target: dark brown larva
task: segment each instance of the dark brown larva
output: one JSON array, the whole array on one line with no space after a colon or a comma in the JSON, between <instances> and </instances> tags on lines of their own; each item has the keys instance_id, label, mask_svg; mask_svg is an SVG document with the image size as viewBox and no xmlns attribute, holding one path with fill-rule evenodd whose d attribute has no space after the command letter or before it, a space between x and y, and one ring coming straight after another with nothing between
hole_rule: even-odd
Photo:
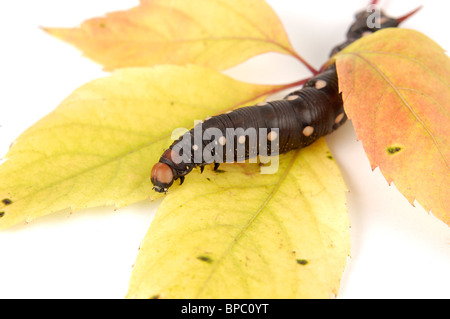
<instances>
[{"instance_id":1,"label":"dark brown larva","mask_svg":"<svg viewBox=\"0 0 450 319\"><path fill-rule=\"evenodd\" d=\"M240 161L260 155L276 155L307 146L319 138L332 132L342 125L347 119L343 107L343 102L339 92L336 68L333 63L307 81L301 89L291 93L282 100L260 103L254 106L243 107L227 113L212 117L197 125L177 140L166 150L152 170L151 175L154 190L158 192L166 192L176 179L183 183L185 176L196 167L200 167L202 171L205 165L214 163L216 170L220 163ZM331 56L360 38L384 28L395 27L418 9L401 18L390 18L380 11L374 11L372 7L378 1L372 1L368 9L356 14L355 21L348 30L346 41L332 49ZM369 23L370 18L373 23Z\"/></svg>"}]
</instances>

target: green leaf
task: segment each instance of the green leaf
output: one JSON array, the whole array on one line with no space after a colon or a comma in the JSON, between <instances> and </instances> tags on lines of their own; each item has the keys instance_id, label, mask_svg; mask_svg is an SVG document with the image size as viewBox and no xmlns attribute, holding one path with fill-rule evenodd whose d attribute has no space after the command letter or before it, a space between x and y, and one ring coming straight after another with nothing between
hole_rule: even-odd
<instances>
[{"instance_id":1,"label":"green leaf","mask_svg":"<svg viewBox=\"0 0 450 319\"><path fill-rule=\"evenodd\" d=\"M158 66L153 68L141 68L118 70L110 76L92 81L76 90L51 113L24 132L15 142L5 157L6 161L0 167L0 229L27 220L67 208L74 210L95 206L112 205L119 207L147 198L153 193L149 176L152 165L157 162L162 152L170 143L172 130L180 127L191 128L195 119L201 120L207 116L226 111L242 105L255 103L283 86L254 85L239 82L212 70L194 66Z\"/></svg>"},{"instance_id":2,"label":"green leaf","mask_svg":"<svg viewBox=\"0 0 450 319\"><path fill-rule=\"evenodd\" d=\"M189 182L175 192L169 193L160 206L148 232L141 245L131 278L128 298L327 298L337 294L341 275L349 252L349 223L345 205L345 186L335 162L331 159L326 143L322 139L309 147L280 157L279 168L275 174L261 174L259 164L225 164L220 167L224 174L208 170L201 174L194 172L189 175Z\"/></svg>"}]
</instances>

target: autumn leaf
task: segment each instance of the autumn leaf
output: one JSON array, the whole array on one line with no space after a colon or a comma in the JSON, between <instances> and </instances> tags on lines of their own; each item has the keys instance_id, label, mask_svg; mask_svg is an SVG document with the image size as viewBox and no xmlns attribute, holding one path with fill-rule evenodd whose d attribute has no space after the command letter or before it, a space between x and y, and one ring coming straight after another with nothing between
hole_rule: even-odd
<instances>
[{"instance_id":1,"label":"autumn leaf","mask_svg":"<svg viewBox=\"0 0 450 319\"><path fill-rule=\"evenodd\" d=\"M450 60L441 47L421 33L415 31L402 29L385 29L358 41L341 52L336 58L340 89L343 93L344 107L348 115L352 120L359 139L361 139L373 169L378 166L389 183L393 182L413 205L415 199L428 211L450 225Z\"/></svg>"},{"instance_id":2,"label":"autumn leaf","mask_svg":"<svg viewBox=\"0 0 450 319\"><path fill-rule=\"evenodd\" d=\"M190 175L189 183L180 187L176 193L169 193L160 206L147 234L142 243L131 277L127 298L327 298L337 294L341 277L349 252L349 223L345 205L345 186L336 164L330 157L326 142L322 139L307 148L281 156L276 174L261 174L259 164L225 164L221 166L222 174L207 169L203 174L195 172Z\"/></svg>"},{"instance_id":3,"label":"autumn leaf","mask_svg":"<svg viewBox=\"0 0 450 319\"><path fill-rule=\"evenodd\" d=\"M6 161L0 167L0 229L17 223L67 208L74 210L95 206L112 205L120 207L149 197L153 193L149 175L153 164L158 161L164 149L170 144L172 130L176 128L191 128L195 121L245 104L254 104L284 86L255 85L239 82L210 69L194 66L158 66L153 68L138 68L118 70L110 76L92 81L76 90L51 113L24 132L14 143L5 157Z\"/></svg>"},{"instance_id":4,"label":"autumn leaf","mask_svg":"<svg viewBox=\"0 0 450 319\"><path fill-rule=\"evenodd\" d=\"M277 52L294 56L302 61L295 52L278 17L264 0L187 0L145 0L137 6L128 10L110 13L103 17L89 19L76 28L43 28L49 33L81 49L86 56L102 64L106 70L134 66L151 66L157 64L195 64L221 70L231 67L253 56L267 52Z\"/></svg>"}]
</instances>

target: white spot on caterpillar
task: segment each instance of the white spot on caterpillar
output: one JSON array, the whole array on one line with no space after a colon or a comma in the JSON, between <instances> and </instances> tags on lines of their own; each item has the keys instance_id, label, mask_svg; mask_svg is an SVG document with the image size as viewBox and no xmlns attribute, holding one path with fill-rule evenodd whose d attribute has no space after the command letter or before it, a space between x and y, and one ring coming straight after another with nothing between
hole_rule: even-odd
<instances>
[{"instance_id":1,"label":"white spot on caterpillar","mask_svg":"<svg viewBox=\"0 0 450 319\"><path fill-rule=\"evenodd\" d=\"M268 105L268 102L259 102L261 103L257 103L256 106L263 106Z\"/></svg>"},{"instance_id":2,"label":"white spot on caterpillar","mask_svg":"<svg viewBox=\"0 0 450 319\"><path fill-rule=\"evenodd\" d=\"M240 144L244 144L246 140L246 139L245 135L243 135L239 137L238 142Z\"/></svg>"},{"instance_id":3,"label":"white spot on caterpillar","mask_svg":"<svg viewBox=\"0 0 450 319\"><path fill-rule=\"evenodd\" d=\"M220 145L224 146L226 143L226 138L223 136L221 136L218 141Z\"/></svg>"},{"instance_id":4,"label":"white spot on caterpillar","mask_svg":"<svg viewBox=\"0 0 450 319\"><path fill-rule=\"evenodd\" d=\"M346 114L342 113L338 115L335 119L335 123L337 124L341 122L345 115Z\"/></svg>"},{"instance_id":5,"label":"white spot on caterpillar","mask_svg":"<svg viewBox=\"0 0 450 319\"><path fill-rule=\"evenodd\" d=\"M302 132L304 136L308 137L312 135L314 131L314 128L311 126L306 126L303 130L303 132Z\"/></svg>"},{"instance_id":6,"label":"white spot on caterpillar","mask_svg":"<svg viewBox=\"0 0 450 319\"><path fill-rule=\"evenodd\" d=\"M192 148L195 152L196 151L199 149L198 145L194 144Z\"/></svg>"},{"instance_id":7,"label":"white spot on caterpillar","mask_svg":"<svg viewBox=\"0 0 450 319\"><path fill-rule=\"evenodd\" d=\"M319 90L327 86L327 82L323 80L317 80L315 83L315 87L318 91Z\"/></svg>"},{"instance_id":8,"label":"white spot on caterpillar","mask_svg":"<svg viewBox=\"0 0 450 319\"><path fill-rule=\"evenodd\" d=\"M276 138L277 140L278 134L274 131L272 131L268 133L267 138L270 141L274 141Z\"/></svg>"},{"instance_id":9,"label":"white spot on caterpillar","mask_svg":"<svg viewBox=\"0 0 450 319\"><path fill-rule=\"evenodd\" d=\"M286 100L291 101L298 99L300 97L297 95L290 95L292 96L288 96L286 99Z\"/></svg>"}]
</instances>

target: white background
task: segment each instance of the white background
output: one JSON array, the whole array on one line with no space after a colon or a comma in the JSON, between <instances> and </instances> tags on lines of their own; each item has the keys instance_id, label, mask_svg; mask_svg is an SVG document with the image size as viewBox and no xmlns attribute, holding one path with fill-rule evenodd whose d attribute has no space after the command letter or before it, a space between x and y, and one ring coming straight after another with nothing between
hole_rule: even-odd
<instances>
[{"instance_id":1,"label":"white background","mask_svg":"<svg viewBox=\"0 0 450 319\"><path fill-rule=\"evenodd\" d=\"M357 140L350 122L326 139L348 185L348 208L351 221L352 255L342 280L339 298L450 298L450 275L450 230L444 223L429 215L418 205L412 207L394 187L388 185L377 168L373 173L361 145ZM132 267L138 251L138 247L149 226L159 202L144 201L116 211L109 207L85 210L71 214L59 213L38 219L29 224L18 225L0 232L0 298L121 298L125 296ZM84 20L111 11L130 8L138 1L85 0L45 1L18 1L3 1L0 8L0 157L6 153L10 143L24 130L53 109L78 86L93 79L106 75L99 65L83 57L78 50L46 34L38 26L74 27ZM355 12L365 7L367 0L326 1L274 0L269 2L280 16L294 46L301 56L318 68L327 58L332 47L342 41ZM448 0L386 0L380 2L390 15L399 16L422 4L424 8L403 26L425 33L446 49L450 48L447 30ZM295 59L268 53L226 73L240 79L260 83L288 83L305 77L309 74Z\"/></svg>"}]
</instances>

